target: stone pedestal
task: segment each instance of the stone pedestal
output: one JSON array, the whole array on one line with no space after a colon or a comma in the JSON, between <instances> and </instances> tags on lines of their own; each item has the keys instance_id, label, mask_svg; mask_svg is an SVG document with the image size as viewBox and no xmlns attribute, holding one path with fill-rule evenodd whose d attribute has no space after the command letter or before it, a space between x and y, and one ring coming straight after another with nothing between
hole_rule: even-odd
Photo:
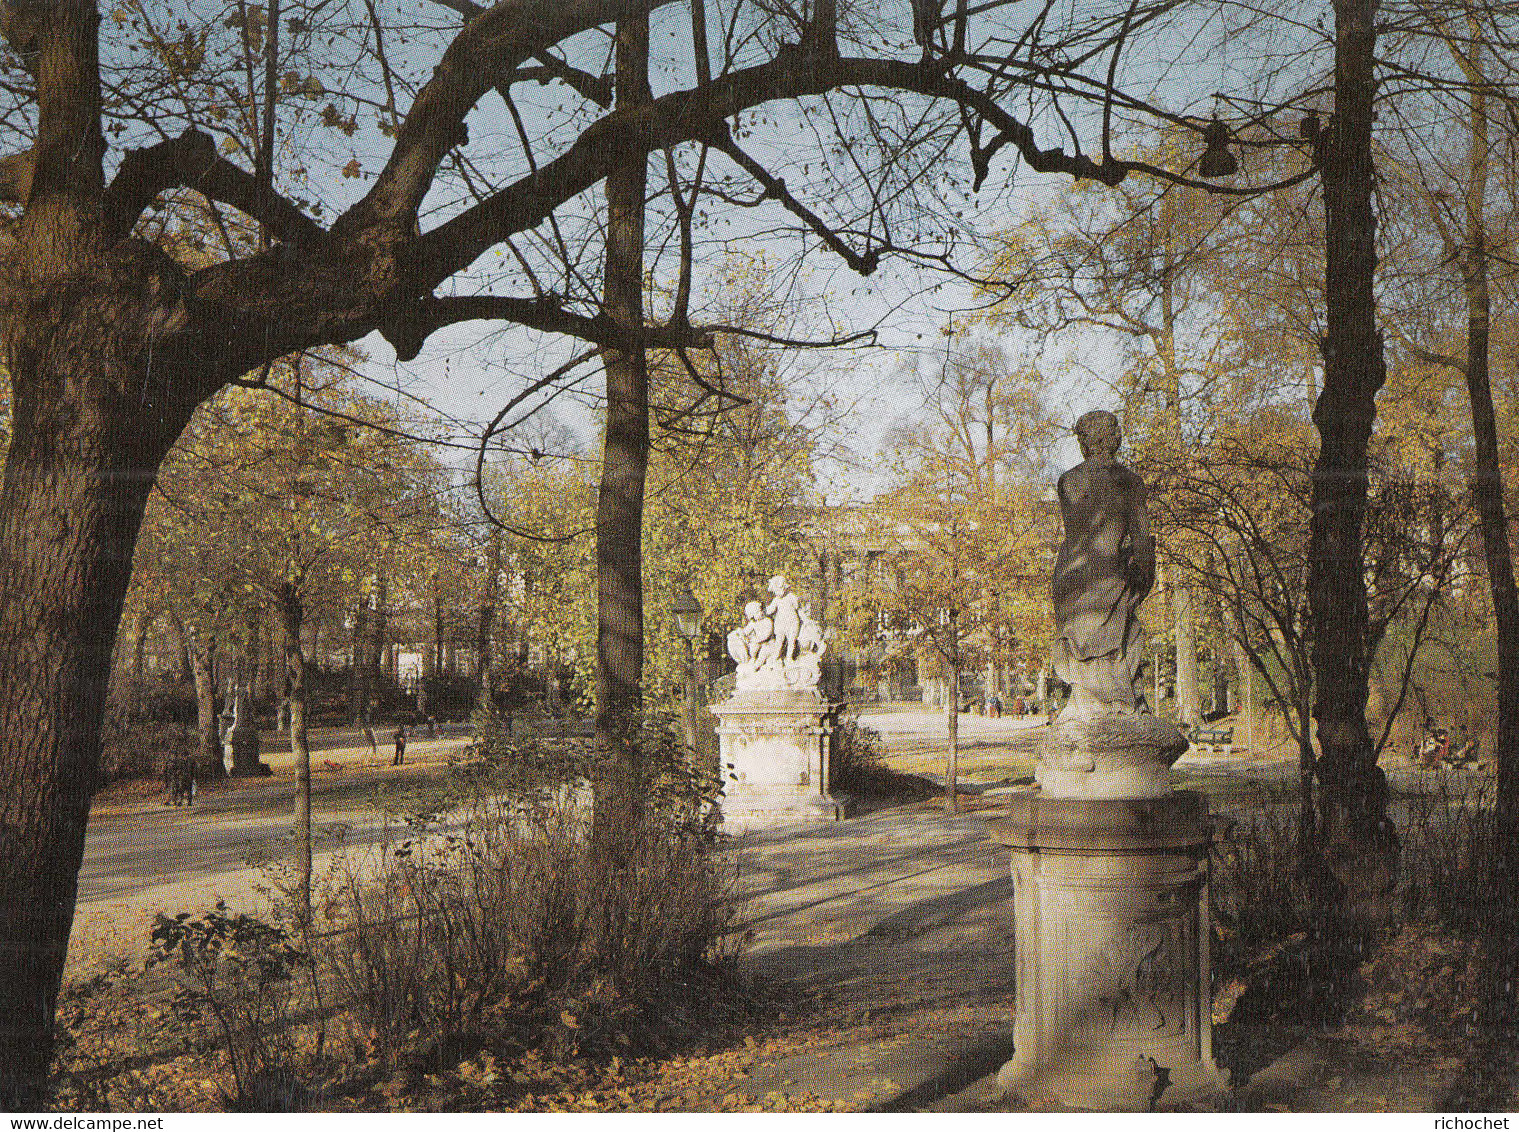
<instances>
[{"instance_id":1,"label":"stone pedestal","mask_svg":"<svg viewBox=\"0 0 1519 1132\"><path fill-rule=\"evenodd\" d=\"M1212 1058L1207 878L1209 833L1206 798L1192 791L1141 798L1049 797L1047 792L1013 800L1008 816L990 821L994 837L1011 848L1016 912L1016 1050L997 1077L1005 1090L1074 1107L1111 1111L1169 1109L1199 1101L1225 1087Z\"/></svg>"},{"instance_id":2,"label":"stone pedestal","mask_svg":"<svg viewBox=\"0 0 1519 1132\"><path fill-rule=\"evenodd\" d=\"M836 820L844 816L845 805L828 792L832 707L812 689L784 691L743 692L710 708L719 720L720 756L724 787L721 805L724 832L735 832L748 828L804 822Z\"/></svg>"}]
</instances>

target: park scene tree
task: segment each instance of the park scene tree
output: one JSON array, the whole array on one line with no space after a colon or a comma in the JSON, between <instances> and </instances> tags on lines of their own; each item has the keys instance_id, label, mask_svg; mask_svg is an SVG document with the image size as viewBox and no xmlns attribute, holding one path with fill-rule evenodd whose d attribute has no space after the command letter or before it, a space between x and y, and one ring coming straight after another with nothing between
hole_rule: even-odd
<instances>
[{"instance_id":1,"label":"park scene tree","mask_svg":"<svg viewBox=\"0 0 1519 1132\"><path fill-rule=\"evenodd\" d=\"M1389 1005L1380 988L1419 954L1463 973L1417 1021L1466 1079L1492 1081L1514 1018L1519 619L1512 564L1515 14L1502 4L1347 1L1268 12L1246 5L537 0L6 0L0 4L3 408L0 558L0 1105L80 1107L415 1108L719 1107L724 1091L667 1084L672 1051L805 1047L836 1004L806 987L849 970L917 971L904 942L1016 904L1019 980L1027 979L1031 886L1009 822L1076 787L1069 775L1105 774L1095 731L1059 746L1094 701L1135 719L1176 768L1138 772L1128 788L1175 807L1218 907L1200 907L1189 1009L1218 1019L1223 1060L1252 1063L1231 1025L1354 1027ZM831 858L776 833L780 815L911 854L844 880L872 851L840 849L820 907L853 911L786 929L845 949L797 952L803 990L789 990L763 908ZM169 876L220 876L240 821L259 829L267 876L241 906L155 905L101 862L173 845ZM107 986L138 1022L168 992L197 1062L147 1080L87 1064L106 1009L83 986ZM1010 940L953 951L993 981L939 970L1013 1028L1043 1009L1011 996ZM1103 613L1110 653L1082 657L1051 571L1124 591ZM972 830L997 881L956 859L937 889L867 901L939 870ZM960 1107L1023 1105L1013 1072ZM859 1102L920 1107L958 1091L939 1084ZM1109 988L1113 1018L1159 1000L1136 984ZM89 985L83 962L128 955L134 972ZM1489 1086L1431 1100L1502 1106ZM104 919L134 927L111 950L97 936ZM1260 1103L1237 1068L1229 1103ZM103 890L140 903L106 917ZM753 762L790 741L798 762Z\"/></svg>"}]
</instances>

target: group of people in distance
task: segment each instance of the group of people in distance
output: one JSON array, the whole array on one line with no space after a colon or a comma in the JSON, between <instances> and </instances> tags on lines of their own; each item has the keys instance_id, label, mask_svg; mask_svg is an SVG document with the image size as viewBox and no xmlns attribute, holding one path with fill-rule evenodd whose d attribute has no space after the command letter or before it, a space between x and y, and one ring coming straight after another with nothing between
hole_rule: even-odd
<instances>
[{"instance_id":1,"label":"group of people in distance","mask_svg":"<svg viewBox=\"0 0 1519 1132\"><path fill-rule=\"evenodd\" d=\"M396 766L404 765L406 749L409 733L405 724L398 724L391 735L394 748L394 753L391 765ZM363 734L371 750L372 757L378 762L378 748L376 736L372 726L367 720L363 726ZM426 726L427 738L437 738L437 722L433 717L429 717Z\"/></svg>"},{"instance_id":2,"label":"group of people in distance","mask_svg":"<svg viewBox=\"0 0 1519 1132\"><path fill-rule=\"evenodd\" d=\"M1447 728L1440 727L1427 734L1415 747L1413 761L1425 767L1432 768L1444 763L1454 767L1462 767L1479 762L1480 740L1466 737L1464 729L1454 743Z\"/></svg>"}]
</instances>

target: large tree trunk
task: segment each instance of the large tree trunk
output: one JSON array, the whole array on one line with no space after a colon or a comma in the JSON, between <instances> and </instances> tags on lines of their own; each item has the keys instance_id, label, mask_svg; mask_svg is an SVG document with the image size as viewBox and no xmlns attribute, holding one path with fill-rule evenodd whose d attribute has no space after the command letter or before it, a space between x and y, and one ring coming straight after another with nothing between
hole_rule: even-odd
<instances>
[{"instance_id":1,"label":"large tree trunk","mask_svg":"<svg viewBox=\"0 0 1519 1132\"><path fill-rule=\"evenodd\" d=\"M596 827L606 835L636 828L642 795L642 767L634 730L642 704L643 626L641 547L644 494L649 451L648 371L645 350L638 345L625 350L603 351L607 396L603 462L597 501L596 555L598 580L597 685L597 735L610 761L610 780L596 802ZM647 162L639 157L606 177L608 220L603 285L606 312L615 324L636 333L643 325L644 210L647 175ZM619 110L648 101L648 17L640 16L619 21L616 34L616 86Z\"/></svg>"},{"instance_id":2,"label":"large tree trunk","mask_svg":"<svg viewBox=\"0 0 1519 1132\"><path fill-rule=\"evenodd\" d=\"M75 279L29 296L12 289L3 327L13 391L13 436L5 461L0 507L0 821L0 948L5 974L0 981L0 1110L34 1109L42 1104L52 1049L52 1021L74 909L89 804L98 771L101 726L111 662L138 529L155 471L194 405L177 384L174 356L152 357L145 345L104 327L135 317L143 334L151 333L152 277L132 276L130 259L125 270L90 280ZM89 294L87 309L70 306Z\"/></svg>"},{"instance_id":3,"label":"large tree trunk","mask_svg":"<svg viewBox=\"0 0 1519 1132\"><path fill-rule=\"evenodd\" d=\"M1476 455L1473 490L1479 513L1494 610L1497 637L1498 711L1495 751L1497 763L1497 813L1510 841L1519 821L1519 599L1511 557L1507 520L1504 511L1501 474L1487 360L1488 328L1485 317L1480 325L1473 323L1467 379L1472 408ZM1488 300L1484 276L1479 301L1485 309Z\"/></svg>"},{"instance_id":4,"label":"large tree trunk","mask_svg":"<svg viewBox=\"0 0 1519 1132\"><path fill-rule=\"evenodd\" d=\"M1324 388L1312 412L1321 445L1313 474L1307 590L1313 637L1314 715L1318 725L1319 834L1327 863L1354 900L1381 894L1396 877L1397 837L1387 816L1387 790L1365 719L1369 665L1367 592L1364 577L1363 529L1368 489L1367 453L1375 416L1375 397L1385 380L1383 341L1377 327L1373 285L1376 263L1371 136L1376 85L1374 73L1374 0L1336 0L1335 116L1317 144L1326 212L1326 331L1324 341Z\"/></svg>"}]
</instances>

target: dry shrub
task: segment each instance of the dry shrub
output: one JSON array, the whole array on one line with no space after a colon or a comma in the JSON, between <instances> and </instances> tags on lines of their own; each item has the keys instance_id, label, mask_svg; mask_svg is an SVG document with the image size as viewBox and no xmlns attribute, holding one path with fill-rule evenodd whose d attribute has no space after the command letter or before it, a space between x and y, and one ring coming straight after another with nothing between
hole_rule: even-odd
<instances>
[{"instance_id":1,"label":"dry shrub","mask_svg":"<svg viewBox=\"0 0 1519 1132\"><path fill-rule=\"evenodd\" d=\"M1270 794L1259 808L1235 820L1220 819L1212 861L1212 888L1215 927L1221 946L1214 962L1225 968L1248 957L1253 950L1292 935L1305 927L1297 867L1298 845L1297 816L1289 799L1279 794Z\"/></svg>"},{"instance_id":2,"label":"dry shrub","mask_svg":"<svg viewBox=\"0 0 1519 1132\"><path fill-rule=\"evenodd\" d=\"M109 712L103 730L100 769L100 784L126 779L150 779L158 777L166 766L180 756L196 754L196 742L192 730L176 722L138 718L131 720Z\"/></svg>"},{"instance_id":3,"label":"dry shrub","mask_svg":"<svg viewBox=\"0 0 1519 1132\"><path fill-rule=\"evenodd\" d=\"M1515 989L1519 981L1519 887L1513 874L1519 859L1519 850L1503 832L1496 812L1493 780L1440 769L1426 780L1426 789L1409 800L1404 838L1403 891L1406 921L1437 927L1447 961L1435 956L1432 976L1422 991L1417 982L1409 984L1415 1006L1431 1018L1460 1019L1463 1027L1477 1026L1489 1032L1512 1030L1519 1020ZM1409 944L1410 950L1429 957L1428 934ZM1411 964L1411 972L1424 970L1428 963Z\"/></svg>"},{"instance_id":4,"label":"dry shrub","mask_svg":"<svg viewBox=\"0 0 1519 1132\"><path fill-rule=\"evenodd\" d=\"M214 909L194 917L184 911L172 917L160 913L151 934L151 949L145 966L169 965L178 975L178 989L171 1003L171 1014L191 1032L205 1031L223 1046L233 1085L222 1098L229 1108L247 1111L284 1111L299 1107L306 1095L301 1070L304 1059L296 1047L294 1018L301 998L295 974L310 961L285 928L244 913L234 913L220 900Z\"/></svg>"},{"instance_id":5,"label":"dry shrub","mask_svg":"<svg viewBox=\"0 0 1519 1132\"><path fill-rule=\"evenodd\" d=\"M860 724L857 710L841 711L835 722L830 744L829 781L830 789L849 794L868 797L924 799L935 791L931 783L920 777L891 770L886 764L884 744L878 731Z\"/></svg>"},{"instance_id":6,"label":"dry shrub","mask_svg":"<svg viewBox=\"0 0 1519 1132\"><path fill-rule=\"evenodd\" d=\"M453 768L454 800L437 814L412 819L405 835L381 845L366 860L350 855L325 895L325 908L336 929L326 932L320 955L366 1027L376 1050L390 1060L422 1053L451 1066L468 1048L541 1047L554 1054L599 1048L609 1052L659 1043L661 1033L698 1023L733 987L732 951L723 942L733 914L728 875L716 857L709 812L715 777L695 773L686 754L661 731L640 736L650 774L636 828L620 828L612 846L591 835L590 751L570 744L518 748L489 730L473 758Z\"/></svg>"},{"instance_id":7,"label":"dry shrub","mask_svg":"<svg viewBox=\"0 0 1519 1132\"><path fill-rule=\"evenodd\" d=\"M1495 817L1492 786L1488 780L1442 772L1428 778L1395 815L1402 843L1398 897L1391 922L1375 925L1350 922L1317 894L1298 863L1296 797L1285 792L1231 827L1215 848L1213 871L1215 986L1235 1009L1232 1018L1323 1023L1353 1016L1379 1022L1397 1021L1446 1036L1507 1032L1519 1021L1514 990L1519 980L1519 894L1511 877L1514 857Z\"/></svg>"},{"instance_id":8,"label":"dry shrub","mask_svg":"<svg viewBox=\"0 0 1519 1132\"><path fill-rule=\"evenodd\" d=\"M1275 1017L1298 1015L1298 1000L1310 976L1307 945L1314 918L1313 902L1299 864L1296 802L1284 792L1269 795L1259 808L1233 821L1221 821L1211 863L1213 937L1212 974L1217 995L1224 997L1235 1021L1266 1012Z\"/></svg>"}]
</instances>

